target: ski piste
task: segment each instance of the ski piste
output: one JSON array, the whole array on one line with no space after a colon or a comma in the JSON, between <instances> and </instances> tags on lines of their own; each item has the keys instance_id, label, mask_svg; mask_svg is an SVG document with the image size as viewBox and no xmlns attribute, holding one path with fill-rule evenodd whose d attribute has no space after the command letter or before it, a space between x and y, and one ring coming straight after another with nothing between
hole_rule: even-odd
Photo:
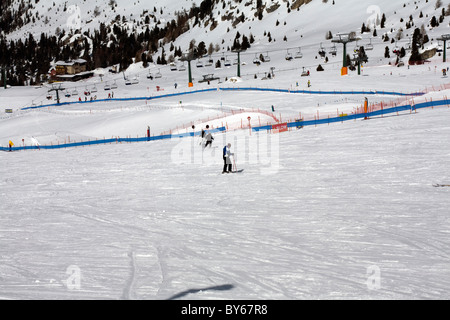
<instances>
[{"instance_id":1,"label":"ski piste","mask_svg":"<svg viewBox=\"0 0 450 320\"><path fill-rule=\"evenodd\" d=\"M241 173L245 170L244 169L240 169L238 170L230 171L229 173ZM222 174L228 173L229 172L222 172Z\"/></svg>"}]
</instances>

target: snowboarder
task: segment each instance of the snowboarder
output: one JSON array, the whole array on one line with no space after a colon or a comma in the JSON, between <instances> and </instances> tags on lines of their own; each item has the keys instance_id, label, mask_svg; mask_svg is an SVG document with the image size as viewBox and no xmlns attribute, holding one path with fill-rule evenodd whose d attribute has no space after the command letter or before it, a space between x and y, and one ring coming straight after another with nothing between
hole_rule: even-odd
<instances>
[{"instance_id":1,"label":"snowboarder","mask_svg":"<svg viewBox=\"0 0 450 320\"><path fill-rule=\"evenodd\" d=\"M204 147L206 148L209 145L211 148L212 142L214 139L214 138L210 132L208 132L205 137L206 143Z\"/></svg>"},{"instance_id":2,"label":"snowboarder","mask_svg":"<svg viewBox=\"0 0 450 320\"><path fill-rule=\"evenodd\" d=\"M223 149L223 155L224 165L222 174L227 173L231 173L232 171L232 163L230 157L230 156L234 156L234 153L231 153L230 149L231 147L231 143L228 143Z\"/></svg>"}]
</instances>

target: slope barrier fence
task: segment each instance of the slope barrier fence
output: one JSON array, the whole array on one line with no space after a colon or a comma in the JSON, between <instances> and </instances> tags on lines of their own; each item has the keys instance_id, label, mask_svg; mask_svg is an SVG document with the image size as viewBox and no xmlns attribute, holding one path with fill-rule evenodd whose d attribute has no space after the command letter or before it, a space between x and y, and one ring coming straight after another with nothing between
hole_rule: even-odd
<instances>
[{"instance_id":1,"label":"slope barrier fence","mask_svg":"<svg viewBox=\"0 0 450 320\"><path fill-rule=\"evenodd\" d=\"M408 93L389 91L378 91L374 90L364 91L325 91L303 90L280 89L272 88L242 87L224 87L220 88L212 88L189 91L178 92L152 96L121 98L112 98L83 101L76 101L62 102L58 104L48 104L29 106L20 109L23 110L28 110L60 106L76 104L83 104L100 102L123 101L142 101L159 99L171 97L182 96L192 94L216 91L256 91L275 92L286 93L301 94L324 95L382 95L405 96L420 96L424 94L424 92L418 92Z\"/></svg>"},{"instance_id":2,"label":"slope barrier fence","mask_svg":"<svg viewBox=\"0 0 450 320\"><path fill-rule=\"evenodd\" d=\"M413 99L403 98L400 100L407 103L402 105L397 105L393 102L387 104L381 103L369 106L368 112L364 112L364 107L356 108L352 114L338 113L332 116L329 114L326 116L314 115L314 118L308 119L303 118L300 113L300 118L293 121L288 121L281 123L281 119L278 119L278 123L283 125L287 128L297 128L342 122L364 118L377 117L382 117L390 114L408 111L411 113L418 109L425 108L442 106L446 105L450 107L449 101L446 96L445 99L433 101L432 100L415 104ZM10 151L71 148L76 147L106 144L144 142L187 137L198 136L202 133L193 131L191 132L172 134L163 134L156 136L150 136L131 138L132 137L120 138L100 139L59 144L41 145L4 147L0 145L0 151ZM388 92L380 91L359 91L339 92L331 91L327 92L321 91L314 93L308 91L304 93L319 94L389 94L410 97L420 96L424 94L423 92L411 93ZM146 100L212 91L219 90L216 88L179 93L169 94L151 97L131 98L120 98L97 100L95 101L109 101L113 100L118 101ZM305 90L299 90L295 91L280 89L248 88L220 88L220 90L249 90L279 92L301 93ZM269 131L273 129L273 125L267 125L252 127L252 131ZM69 102L58 104L23 108L22 110L32 109L53 106L58 106L82 102ZM224 132L228 129L225 126L209 130L213 133Z\"/></svg>"}]
</instances>

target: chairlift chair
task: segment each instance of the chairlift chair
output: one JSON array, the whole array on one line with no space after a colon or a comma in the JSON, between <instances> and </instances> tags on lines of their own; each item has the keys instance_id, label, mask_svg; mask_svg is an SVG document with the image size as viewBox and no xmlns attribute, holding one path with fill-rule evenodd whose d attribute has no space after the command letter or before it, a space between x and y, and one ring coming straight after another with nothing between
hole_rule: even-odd
<instances>
[{"instance_id":1,"label":"chairlift chair","mask_svg":"<svg viewBox=\"0 0 450 320\"><path fill-rule=\"evenodd\" d=\"M212 61L214 60L210 57L205 64L205 66L210 67L208 66L212 66L214 61Z\"/></svg>"},{"instance_id":2,"label":"chairlift chair","mask_svg":"<svg viewBox=\"0 0 450 320\"><path fill-rule=\"evenodd\" d=\"M200 59L197 61L196 67L197 65L197 68L202 68L203 66L203 64Z\"/></svg>"},{"instance_id":3,"label":"chairlift chair","mask_svg":"<svg viewBox=\"0 0 450 320\"><path fill-rule=\"evenodd\" d=\"M300 46L299 48L295 55L295 58L298 59L303 57L303 55L301 51L301 50Z\"/></svg>"},{"instance_id":4,"label":"chairlift chair","mask_svg":"<svg viewBox=\"0 0 450 320\"><path fill-rule=\"evenodd\" d=\"M356 44L354 49L354 53L359 53L360 47L358 45L358 41L356 41Z\"/></svg>"},{"instance_id":5,"label":"chairlift chair","mask_svg":"<svg viewBox=\"0 0 450 320\"><path fill-rule=\"evenodd\" d=\"M366 45L365 48L366 51L370 50L374 50L372 49L374 48L372 44L372 40L370 37L370 41L369 44Z\"/></svg>"},{"instance_id":6,"label":"chairlift chair","mask_svg":"<svg viewBox=\"0 0 450 320\"><path fill-rule=\"evenodd\" d=\"M399 55L400 53L400 49L397 44L397 41L393 50L393 53Z\"/></svg>"},{"instance_id":7,"label":"chairlift chair","mask_svg":"<svg viewBox=\"0 0 450 320\"><path fill-rule=\"evenodd\" d=\"M170 70L173 71L177 71L177 67L175 63L173 62L171 63L170 64Z\"/></svg>"},{"instance_id":8,"label":"chairlift chair","mask_svg":"<svg viewBox=\"0 0 450 320\"><path fill-rule=\"evenodd\" d=\"M287 53L285 57L285 58L287 61L291 61L293 58L292 54L288 52L290 51L288 50L287 49Z\"/></svg>"},{"instance_id":9,"label":"chairlift chair","mask_svg":"<svg viewBox=\"0 0 450 320\"><path fill-rule=\"evenodd\" d=\"M268 56L268 51L264 57L264 61L266 62L270 62L271 60L269 54Z\"/></svg>"},{"instance_id":10,"label":"chairlift chair","mask_svg":"<svg viewBox=\"0 0 450 320\"><path fill-rule=\"evenodd\" d=\"M65 93L65 97L70 98L71 96L71 95L67 90Z\"/></svg>"},{"instance_id":11,"label":"chairlift chair","mask_svg":"<svg viewBox=\"0 0 450 320\"><path fill-rule=\"evenodd\" d=\"M131 80L131 84L139 84L139 78L137 77L135 77Z\"/></svg>"},{"instance_id":12,"label":"chairlift chair","mask_svg":"<svg viewBox=\"0 0 450 320\"><path fill-rule=\"evenodd\" d=\"M225 66L227 67L231 66L231 62L227 57L224 63Z\"/></svg>"},{"instance_id":13,"label":"chairlift chair","mask_svg":"<svg viewBox=\"0 0 450 320\"><path fill-rule=\"evenodd\" d=\"M337 54L337 50L336 45L334 45L330 48L329 52L331 55L336 56Z\"/></svg>"},{"instance_id":14,"label":"chairlift chair","mask_svg":"<svg viewBox=\"0 0 450 320\"><path fill-rule=\"evenodd\" d=\"M184 64L183 62L178 68L179 71L185 71L186 69L185 65Z\"/></svg>"},{"instance_id":15,"label":"chairlift chair","mask_svg":"<svg viewBox=\"0 0 450 320\"><path fill-rule=\"evenodd\" d=\"M112 85L109 87L112 89L117 89L118 87L117 83L116 82L115 80Z\"/></svg>"},{"instance_id":16,"label":"chairlift chair","mask_svg":"<svg viewBox=\"0 0 450 320\"><path fill-rule=\"evenodd\" d=\"M257 54L255 54L255 59L254 57L253 63L259 66L261 64L261 60L257 57Z\"/></svg>"},{"instance_id":17,"label":"chairlift chair","mask_svg":"<svg viewBox=\"0 0 450 320\"><path fill-rule=\"evenodd\" d=\"M94 85L95 86L91 89L91 93L96 93L98 91L96 86Z\"/></svg>"},{"instance_id":18,"label":"chairlift chair","mask_svg":"<svg viewBox=\"0 0 450 320\"><path fill-rule=\"evenodd\" d=\"M78 96L78 92L77 89L75 89L72 91L72 95L76 96L77 94Z\"/></svg>"},{"instance_id":19,"label":"chairlift chair","mask_svg":"<svg viewBox=\"0 0 450 320\"><path fill-rule=\"evenodd\" d=\"M162 78L162 73L161 75L160 69L158 69L158 73L155 74L155 78Z\"/></svg>"},{"instance_id":20,"label":"chairlift chair","mask_svg":"<svg viewBox=\"0 0 450 320\"><path fill-rule=\"evenodd\" d=\"M321 42L320 45L319 50L318 52L321 57L325 57L326 53L325 49L322 44Z\"/></svg>"},{"instance_id":21,"label":"chairlift chair","mask_svg":"<svg viewBox=\"0 0 450 320\"><path fill-rule=\"evenodd\" d=\"M111 90L111 86L108 84L107 83L104 87L104 90L107 91Z\"/></svg>"},{"instance_id":22,"label":"chairlift chair","mask_svg":"<svg viewBox=\"0 0 450 320\"><path fill-rule=\"evenodd\" d=\"M412 46L410 41L406 46L405 48L407 51L411 51L412 50Z\"/></svg>"},{"instance_id":23,"label":"chairlift chair","mask_svg":"<svg viewBox=\"0 0 450 320\"><path fill-rule=\"evenodd\" d=\"M305 67L303 67L303 70L301 74L302 78L304 76L308 76L309 74L309 72L305 70Z\"/></svg>"}]
</instances>

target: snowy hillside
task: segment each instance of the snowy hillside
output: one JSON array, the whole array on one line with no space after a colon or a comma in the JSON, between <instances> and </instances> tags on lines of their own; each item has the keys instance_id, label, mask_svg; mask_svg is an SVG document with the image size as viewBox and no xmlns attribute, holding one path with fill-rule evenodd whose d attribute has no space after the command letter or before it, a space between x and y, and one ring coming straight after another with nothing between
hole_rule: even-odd
<instances>
[{"instance_id":1,"label":"snowy hillside","mask_svg":"<svg viewBox=\"0 0 450 320\"><path fill-rule=\"evenodd\" d=\"M441 14L448 4L436 5L436 1L361 1L312 1L297 7L302 1L211 1L212 12L203 18L188 20L189 28L173 41L162 41L148 66L137 60L120 73L112 73L109 65L93 69L94 76L83 81L0 87L0 147L7 152L10 141L14 144L13 152L0 153L0 299L110 299L191 300L410 299L450 299L449 187L450 131L448 60L444 62L438 37L449 32L449 17ZM111 28L128 25L130 34L165 26L180 12L205 1L153 1L151 7L144 1L74 1L80 31L70 31L69 1L39 1L29 9L29 16L39 17L5 36L9 40L26 39L28 34L65 32L65 40L92 36L92 44L101 42L93 36L102 23ZM359 75L357 69L342 77L343 45L335 45L325 36L353 32L360 40L348 44L347 53L353 58L354 50L364 45L368 58ZM415 28L424 29L428 39L419 52L432 52L423 65L407 65L411 51L406 49L405 66L398 66L394 49L407 48ZM202 42L213 45L213 53L191 61L193 86L188 85L187 62L180 59L170 47L186 49ZM255 129L260 126L337 117L338 122L290 128L287 132ZM370 108L409 106L399 111L351 120L346 116L360 113L366 98ZM202 149L199 137L178 137L192 132L193 124L197 134L207 126L225 131L215 132L212 148ZM232 142L233 165L243 173L223 174L222 147ZM239 78L236 52L230 51L237 38L254 37L250 47L242 52ZM149 129L152 138L164 135L170 139L125 143L120 138L145 138ZM173 55L174 65L155 63L164 52L167 58ZM57 149L42 148L81 142L82 146ZM415 105L440 101L440 105L416 110ZM88 142L111 138L111 143L88 146ZM429 25L433 16L444 19L437 27ZM18 10L20 1L13 1L10 7ZM362 23L372 30L361 34ZM214 76L210 81L202 81L206 75ZM60 90L58 104L55 89Z\"/></svg>"}]
</instances>

